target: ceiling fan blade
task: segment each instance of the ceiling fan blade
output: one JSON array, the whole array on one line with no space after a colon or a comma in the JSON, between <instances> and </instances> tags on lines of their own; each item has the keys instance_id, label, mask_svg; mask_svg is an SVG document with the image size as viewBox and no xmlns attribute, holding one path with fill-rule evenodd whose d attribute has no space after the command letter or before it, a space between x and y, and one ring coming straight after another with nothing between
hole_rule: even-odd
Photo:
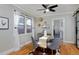
<instances>
[{"instance_id":1,"label":"ceiling fan blade","mask_svg":"<svg viewBox=\"0 0 79 59\"><path fill-rule=\"evenodd\" d=\"M55 12L55 10L53 9L49 9L50 11Z\"/></svg>"},{"instance_id":2,"label":"ceiling fan blade","mask_svg":"<svg viewBox=\"0 0 79 59\"><path fill-rule=\"evenodd\" d=\"M44 4L41 5L46 9L47 9L47 6Z\"/></svg>"},{"instance_id":3,"label":"ceiling fan blade","mask_svg":"<svg viewBox=\"0 0 79 59\"><path fill-rule=\"evenodd\" d=\"M57 5L53 5L53 6L48 7L50 8L54 8L59 6Z\"/></svg>"}]
</instances>

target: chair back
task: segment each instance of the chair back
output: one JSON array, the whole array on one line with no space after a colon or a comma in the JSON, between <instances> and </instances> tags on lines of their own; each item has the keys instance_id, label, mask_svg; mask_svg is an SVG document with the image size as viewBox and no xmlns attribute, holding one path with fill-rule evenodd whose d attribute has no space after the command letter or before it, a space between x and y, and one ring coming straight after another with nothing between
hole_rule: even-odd
<instances>
[{"instance_id":1,"label":"chair back","mask_svg":"<svg viewBox=\"0 0 79 59\"><path fill-rule=\"evenodd\" d=\"M31 36L33 47L34 48L36 48L37 47L37 43L35 39Z\"/></svg>"},{"instance_id":2,"label":"chair back","mask_svg":"<svg viewBox=\"0 0 79 59\"><path fill-rule=\"evenodd\" d=\"M43 48L46 48L47 47L47 43L45 39L40 39L39 42L39 46Z\"/></svg>"},{"instance_id":3,"label":"chair back","mask_svg":"<svg viewBox=\"0 0 79 59\"><path fill-rule=\"evenodd\" d=\"M51 49L55 49L53 50L59 49L61 41L61 39L59 38L54 38L49 47Z\"/></svg>"}]
</instances>

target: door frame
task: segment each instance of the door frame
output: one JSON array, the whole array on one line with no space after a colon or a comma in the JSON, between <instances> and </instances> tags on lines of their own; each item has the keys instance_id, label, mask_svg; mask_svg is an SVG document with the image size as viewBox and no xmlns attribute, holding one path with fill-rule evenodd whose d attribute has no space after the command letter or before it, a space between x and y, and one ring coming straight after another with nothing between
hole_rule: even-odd
<instances>
[{"instance_id":1,"label":"door frame","mask_svg":"<svg viewBox=\"0 0 79 59\"><path fill-rule=\"evenodd\" d=\"M15 24L16 19L15 21L15 15L19 14L19 12L15 10L14 9L14 14L13 15L14 19L12 20L14 20L13 27L13 34L15 42L14 45L15 45L14 48L15 51L20 49L20 43L19 36L16 36L19 34L15 32L18 30L16 30L17 26Z\"/></svg>"},{"instance_id":2,"label":"door frame","mask_svg":"<svg viewBox=\"0 0 79 59\"><path fill-rule=\"evenodd\" d=\"M62 39L64 43L65 37L65 18L61 18L63 17L59 18L52 18L52 35L53 37L53 32L54 20L63 20L63 39Z\"/></svg>"}]
</instances>

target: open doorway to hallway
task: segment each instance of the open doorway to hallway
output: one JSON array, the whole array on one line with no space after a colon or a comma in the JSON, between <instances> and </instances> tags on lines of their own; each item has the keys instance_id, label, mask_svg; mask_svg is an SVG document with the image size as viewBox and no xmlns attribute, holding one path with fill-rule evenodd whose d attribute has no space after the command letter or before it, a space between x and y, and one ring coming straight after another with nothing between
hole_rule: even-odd
<instances>
[{"instance_id":1,"label":"open doorway to hallway","mask_svg":"<svg viewBox=\"0 0 79 59\"><path fill-rule=\"evenodd\" d=\"M58 38L61 39L62 43L63 42L64 36L64 19L60 18L56 19L54 19L53 22L53 32L54 38Z\"/></svg>"}]
</instances>

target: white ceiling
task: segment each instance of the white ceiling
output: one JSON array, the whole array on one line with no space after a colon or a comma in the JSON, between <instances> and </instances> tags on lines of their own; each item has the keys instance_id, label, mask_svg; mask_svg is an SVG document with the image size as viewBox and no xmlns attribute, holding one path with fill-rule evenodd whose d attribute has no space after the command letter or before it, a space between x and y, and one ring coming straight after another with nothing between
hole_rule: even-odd
<instances>
[{"instance_id":1,"label":"white ceiling","mask_svg":"<svg viewBox=\"0 0 79 59\"><path fill-rule=\"evenodd\" d=\"M37 9L39 9L44 8L40 5L42 4L16 4L13 6L15 6L25 11L26 11L26 12L38 17L39 16L47 16L61 14L66 13L73 12L77 9L79 5L77 4L58 4L58 7L54 8L56 11L57 12L49 12L45 14L44 15L43 11L37 11ZM52 4L51 3L51 5L52 5Z\"/></svg>"}]
</instances>

